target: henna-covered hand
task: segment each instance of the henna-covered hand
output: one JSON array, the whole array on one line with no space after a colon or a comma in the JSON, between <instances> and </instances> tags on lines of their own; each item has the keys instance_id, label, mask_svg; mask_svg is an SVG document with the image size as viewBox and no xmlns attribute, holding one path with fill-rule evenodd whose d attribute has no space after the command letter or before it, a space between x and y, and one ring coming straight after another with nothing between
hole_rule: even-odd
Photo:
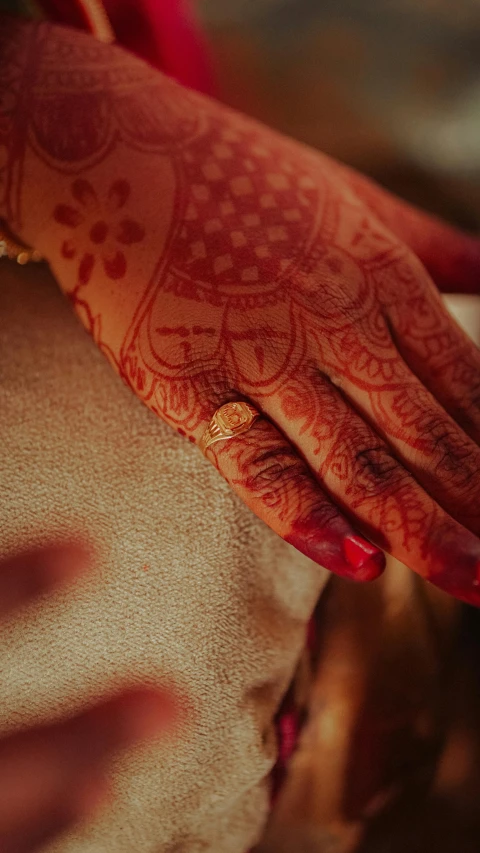
<instances>
[{"instance_id":1,"label":"henna-covered hand","mask_svg":"<svg viewBox=\"0 0 480 853\"><path fill-rule=\"evenodd\" d=\"M44 254L84 324L123 379L150 408L192 442L198 442L217 407L230 400L248 399L266 415L239 439L213 445L207 454L237 493L274 530L320 564L347 577L367 581L383 571L383 554L358 534L358 530L437 585L463 599L480 605L480 488L480 353L445 310L430 274L446 289L472 289L480 271L480 244L407 207L335 162L167 79L117 47L103 45L82 34L50 26L12 23L2 29L1 211L17 234Z\"/></svg>"}]
</instances>

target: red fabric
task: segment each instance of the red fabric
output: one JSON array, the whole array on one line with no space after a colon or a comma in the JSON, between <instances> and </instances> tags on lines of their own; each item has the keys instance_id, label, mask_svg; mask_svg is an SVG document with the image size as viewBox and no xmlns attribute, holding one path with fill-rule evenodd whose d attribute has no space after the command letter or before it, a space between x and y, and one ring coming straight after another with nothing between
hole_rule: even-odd
<instances>
[{"instance_id":1,"label":"red fabric","mask_svg":"<svg viewBox=\"0 0 480 853\"><path fill-rule=\"evenodd\" d=\"M118 40L133 52L142 56L154 65L158 66L184 84L211 93L213 82L207 59L207 52L200 30L195 21L189 0L104 0L104 5Z\"/></svg>"},{"instance_id":2,"label":"red fabric","mask_svg":"<svg viewBox=\"0 0 480 853\"><path fill-rule=\"evenodd\" d=\"M299 737L305 721L305 709L301 709L296 706L293 689L290 689L284 699L275 720L278 746L278 758L272 773L271 807L274 806L286 777L289 762L291 757L297 748ZM318 633L315 613L308 624L306 636L306 647L312 657L318 641Z\"/></svg>"},{"instance_id":3,"label":"red fabric","mask_svg":"<svg viewBox=\"0 0 480 853\"><path fill-rule=\"evenodd\" d=\"M82 5L74 0L40 0L39 4L50 19L60 23L84 29L88 27L88 20L84 14Z\"/></svg>"},{"instance_id":4,"label":"red fabric","mask_svg":"<svg viewBox=\"0 0 480 853\"><path fill-rule=\"evenodd\" d=\"M215 89L206 44L194 16L190 0L101 0L118 42L156 67L161 69L185 85L213 95ZM40 0L40 4L49 18L55 21L87 30L90 22L83 8L82 0Z\"/></svg>"}]
</instances>

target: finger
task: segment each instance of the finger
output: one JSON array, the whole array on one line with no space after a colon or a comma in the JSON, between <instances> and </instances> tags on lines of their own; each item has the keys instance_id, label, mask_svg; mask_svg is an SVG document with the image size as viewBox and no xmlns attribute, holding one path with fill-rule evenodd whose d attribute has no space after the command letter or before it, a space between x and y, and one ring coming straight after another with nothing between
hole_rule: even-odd
<instances>
[{"instance_id":1,"label":"finger","mask_svg":"<svg viewBox=\"0 0 480 853\"><path fill-rule=\"evenodd\" d=\"M90 806L84 789L90 780L94 786L106 771L112 757L121 749L159 732L170 730L178 717L178 704L173 696L157 690L135 689L107 701L65 722L33 729L5 737L0 744L0 850L9 838L36 832L43 824L43 818L52 815L56 804L63 804L66 808L79 803L84 808Z\"/></svg>"},{"instance_id":2,"label":"finger","mask_svg":"<svg viewBox=\"0 0 480 853\"><path fill-rule=\"evenodd\" d=\"M266 412L275 419L287 437L299 450L324 487L340 507L345 507L361 529L366 531L372 539L416 572L451 594L470 602L480 604L479 576L480 572L480 541L444 511L397 460L390 448L352 407L337 388L316 369L309 374L290 381L275 398L261 400Z\"/></svg>"},{"instance_id":3,"label":"finger","mask_svg":"<svg viewBox=\"0 0 480 853\"><path fill-rule=\"evenodd\" d=\"M248 431L230 440L216 442L207 449L207 455L234 490L250 508L278 534L320 565L342 576L361 581L374 579L383 571L385 564L383 553L358 534L315 481L307 466L273 425L265 419L256 420Z\"/></svg>"},{"instance_id":4,"label":"finger","mask_svg":"<svg viewBox=\"0 0 480 853\"><path fill-rule=\"evenodd\" d=\"M78 576L92 565L92 549L82 542L72 542L59 545L51 545L44 547L32 548L4 558L0 562L0 619L39 597Z\"/></svg>"},{"instance_id":5,"label":"finger","mask_svg":"<svg viewBox=\"0 0 480 853\"><path fill-rule=\"evenodd\" d=\"M441 292L450 293L456 292L480 294L480 240L448 225L438 218L425 213L408 204L382 188L367 178L345 167L341 167L342 175L357 195L384 225L414 251L430 274Z\"/></svg>"},{"instance_id":6,"label":"finger","mask_svg":"<svg viewBox=\"0 0 480 853\"><path fill-rule=\"evenodd\" d=\"M480 533L480 517L479 492L480 448L465 433L410 370L395 348L388 331L385 326L381 349L369 341L359 348L360 355L368 348L368 365L353 353L348 366L342 366L341 375L336 374L333 360L326 369L331 379L342 391L356 410L375 427L376 432L386 440L404 466L409 470L435 500L451 515L475 533ZM318 364L324 356L318 351ZM380 320L376 330L380 338Z\"/></svg>"},{"instance_id":7,"label":"finger","mask_svg":"<svg viewBox=\"0 0 480 853\"><path fill-rule=\"evenodd\" d=\"M410 368L441 405L476 443L480 444L480 350L451 316L428 277L419 265L417 274L402 286L402 293L389 305L388 316L390 332L398 350Z\"/></svg>"}]
</instances>

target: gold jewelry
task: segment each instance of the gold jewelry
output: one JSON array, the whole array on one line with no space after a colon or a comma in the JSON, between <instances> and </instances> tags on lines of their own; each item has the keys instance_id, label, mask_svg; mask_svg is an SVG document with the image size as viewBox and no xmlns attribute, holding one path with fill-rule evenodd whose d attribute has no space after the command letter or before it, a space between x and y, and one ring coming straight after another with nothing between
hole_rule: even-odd
<instances>
[{"instance_id":1,"label":"gold jewelry","mask_svg":"<svg viewBox=\"0 0 480 853\"><path fill-rule=\"evenodd\" d=\"M224 405L215 412L199 443L199 447L205 455L207 448L215 442L230 439L248 431L256 419L261 417L261 413L248 403L242 402L232 402Z\"/></svg>"},{"instance_id":2,"label":"gold jewelry","mask_svg":"<svg viewBox=\"0 0 480 853\"><path fill-rule=\"evenodd\" d=\"M115 40L115 35L102 0L80 0L82 6L85 14L89 22L92 34L99 40L105 43L113 43Z\"/></svg>"},{"instance_id":3,"label":"gold jewelry","mask_svg":"<svg viewBox=\"0 0 480 853\"><path fill-rule=\"evenodd\" d=\"M2 222L0 225L0 257L7 257L12 260L16 260L19 264L24 265L31 261L38 262L43 260L41 254L36 250L28 247L14 239L8 231Z\"/></svg>"}]
</instances>

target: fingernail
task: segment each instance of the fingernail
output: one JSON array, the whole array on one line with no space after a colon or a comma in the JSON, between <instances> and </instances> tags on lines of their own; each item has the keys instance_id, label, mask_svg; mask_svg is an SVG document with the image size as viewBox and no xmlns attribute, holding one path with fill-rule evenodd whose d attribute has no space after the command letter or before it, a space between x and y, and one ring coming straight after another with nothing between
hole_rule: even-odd
<instances>
[{"instance_id":1,"label":"fingernail","mask_svg":"<svg viewBox=\"0 0 480 853\"><path fill-rule=\"evenodd\" d=\"M344 540L344 550L345 556L348 562L355 570L355 579L362 581L372 580L378 577L385 569L386 561L384 553L359 535L351 535Z\"/></svg>"},{"instance_id":2,"label":"fingernail","mask_svg":"<svg viewBox=\"0 0 480 853\"><path fill-rule=\"evenodd\" d=\"M463 559L453 559L445 566L430 572L426 575L426 579L450 595L475 607L480 607L480 561L473 563L464 557Z\"/></svg>"},{"instance_id":3,"label":"fingernail","mask_svg":"<svg viewBox=\"0 0 480 853\"><path fill-rule=\"evenodd\" d=\"M343 577L356 581L368 581L377 578L385 569L385 557L383 552L356 534L350 533L351 529L345 520L337 518L326 523L322 514L312 513L305 519L295 521L290 533L284 537L286 541L323 567Z\"/></svg>"},{"instance_id":4,"label":"fingernail","mask_svg":"<svg viewBox=\"0 0 480 853\"><path fill-rule=\"evenodd\" d=\"M476 606L480 607L480 541L475 535L461 528L452 520L448 520L433 531L429 543L429 554L430 564L425 575L426 579L454 597Z\"/></svg>"}]
</instances>

